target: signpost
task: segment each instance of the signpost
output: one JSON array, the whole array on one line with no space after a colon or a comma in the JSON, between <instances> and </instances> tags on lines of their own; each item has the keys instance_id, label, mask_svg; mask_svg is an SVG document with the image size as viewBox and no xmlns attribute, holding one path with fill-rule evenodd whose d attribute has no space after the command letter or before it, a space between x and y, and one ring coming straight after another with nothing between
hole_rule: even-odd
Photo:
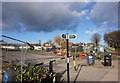
<instances>
[{"instance_id":1,"label":"signpost","mask_svg":"<svg viewBox=\"0 0 120 83\"><path fill-rule=\"evenodd\" d=\"M67 34L69 35L65 34L62 34L61 37L66 39L68 35L68 40L69 39L76 39L77 37L77 35L75 34L70 34L72 35Z\"/></svg>"},{"instance_id":2,"label":"signpost","mask_svg":"<svg viewBox=\"0 0 120 83\"><path fill-rule=\"evenodd\" d=\"M69 44L68 33L66 35L66 42L67 46L66 44L67 50L67 82L70 83L70 79L69 70Z\"/></svg>"},{"instance_id":3,"label":"signpost","mask_svg":"<svg viewBox=\"0 0 120 83\"><path fill-rule=\"evenodd\" d=\"M62 38L66 38L66 34L62 34L61 36Z\"/></svg>"},{"instance_id":4,"label":"signpost","mask_svg":"<svg viewBox=\"0 0 120 83\"><path fill-rule=\"evenodd\" d=\"M76 39L77 38L76 34L71 34L73 35L69 35L69 39Z\"/></svg>"},{"instance_id":5,"label":"signpost","mask_svg":"<svg viewBox=\"0 0 120 83\"><path fill-rule=\"evenodd\" d=\"M66 43L67 53L67 83L70 83L70 79L69 70L69 61L70 63L69 58L69 39L76 39L78 37L74 34L70 35L68 33L66 34L62 34L61 37L66 39Z\"/></svg>"}]
</instances>

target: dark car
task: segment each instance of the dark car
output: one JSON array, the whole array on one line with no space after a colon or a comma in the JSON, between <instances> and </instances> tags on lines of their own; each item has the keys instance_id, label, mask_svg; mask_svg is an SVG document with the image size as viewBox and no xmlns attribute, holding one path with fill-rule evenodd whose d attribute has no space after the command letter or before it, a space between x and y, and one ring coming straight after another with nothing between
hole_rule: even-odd
<instances>
[{"instance_id":1,"label":"dark car","mask_svg":"<svg viewBox=\"0 0 120 83\"><path fill-rule=\"evenodd\" d=\"M46 51L48 52L52 51L52 48L47 48Z\"/></svg>"},{"instance_id":2,"label":"dark car","mask_svg":"<svg viewBox=\"0 0 120 83\"><path fill-rule=\"evenodd\" d=\"M46 50L47 52L54 51L56 50L52 48L47 48Z\"/></svg>"}]
</instances>

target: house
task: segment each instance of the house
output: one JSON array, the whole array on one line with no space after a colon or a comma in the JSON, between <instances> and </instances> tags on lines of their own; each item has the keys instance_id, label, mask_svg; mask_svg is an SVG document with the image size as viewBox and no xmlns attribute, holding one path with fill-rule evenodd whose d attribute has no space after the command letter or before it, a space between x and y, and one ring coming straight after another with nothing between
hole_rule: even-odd
<instances>
[{"instance_id":1,"label":"house","mask_svg":"<svg viewBox=\"0 0 120 83\"><path fill-rule=\"evenodd\" d=\"M9 43L2 41L0 41L0 48L3 49L7 49L16 50L20 49L18 50L23 49L30 49L31 47L27 44L21 44ZM39 44L29 44L34 47L34 50L42 50L42 46Z\"/></svg>"},{"instance_id":2,"label":"house","mask_svg":"<svg viewBox=\"0 0 120 83\"><path fill-rule=\"evenodd\" d=\"M45 42L47 43L43 43L43 47L45 50L49 48L51 48L49 49L53 48L54 44L50 42Z\"/></svg>"},{"instance_id":3,"label":"house","mask_svg":"<svg viewBox=\"0 0 120 83\"><path fill-rule=\"evenodd\" d=\"M72 48L78 52L84 51L83 50L83 45L82 47L81 43L77 43L75 44L74 45L73 43Z\"/></svg>"},{"instance_id":4,"label":"house","mask_svg":"<svg viewBox=\"0 0 120 83\"><path fill-rule=\"evenodd\" d=\"M85 43L83 50L84 48L84 52L91 52L89 51L94 49L94 43L87 43L86 45Z\"/></svg>"},{"instance_id":5,"label":"house","mask_svg":"<svg viewBox=\"0 0 120 83\"><path fill-rule=\"evenodd\" d=\"M30 47L30 46L26 44L22 44L18 47L21 49L29 49Z\"/></svg>"},{"instance_id":6,"label":"house","mask_svg":"<svg viewBox=\"0 0 120 83\"><path fill-rule=\"evenodd\" d=\"M6 43L2 43L1 45L0 43L0 48L3 49L15 50L19 50L19 45L18 44Z\"/></svg>"},{"instance_id":7,"label":"house","mask_svg":"<svg viewBox=\"0 0 120 83\"><path fill-rule=\"evenodd\" d=\"M93 47L94 45L94 43L87 43L88 48L89 47Z\"/></svg>"},{"instance_id":8,"label":"house","mask_svg":"<svg viewBox=\"0 0 120 83\"><path fill-rule=\"evenodd\" d=\"M75 44L73 42L69 42L69 46L73 46Z\"/></svg>"},{"instance_id":9,"label":"house","mask_svg":"<svg viewBox=\"0 0 120 83\"><path fill-rule=\"evenodd\" d=\"M42 46L39 44L32 44L30 45L34 47L34 50L42 50L43 46Z\"/></svg>"}]
</instances>

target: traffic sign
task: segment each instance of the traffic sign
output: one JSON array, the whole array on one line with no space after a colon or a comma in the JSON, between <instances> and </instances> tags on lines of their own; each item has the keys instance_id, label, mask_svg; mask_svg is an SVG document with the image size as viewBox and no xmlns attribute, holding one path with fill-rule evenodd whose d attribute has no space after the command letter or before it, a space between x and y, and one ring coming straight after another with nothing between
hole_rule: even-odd
<instances>
[{"instance_id":1,"label":"traffic sign","mask_svg":"<svg viewBox=\"0 0 120 83\"><path fill-rule=\"evenodd\" d=\"M77 35L75 34L70 34L72 35L68 35L68 39L76 39L77 37ZM67 39L67 34L62 34L61 37Z\"/></svg>"},{"instance_id":2,"label":"traffic sign","mask_svg":"<svg viewBox=\"0 0 120 83\"><path fill-rule=\"evenodd\" d=\"M76 39L77 38L76 34L71 34L70 36L69 34L69 39Z\"/></svg>"},{"instance_id":3,"label":"traffic sign","mask_svg":"<svg viewBox=\"0 0 120 83\"><path fill-rule=\"evenodd\" d=\"M62 38L66 38L66 34L62 34L61 36Z\"/></svg>"},{"instance_id":4,"label":"traffic sign","mask_svg":"<svg viewBox=\"0 0 120 83\"><path fill-rule=\"evenodd\" d=\"M100 52L104 52L104 46L99 46L99 50Z\"/></svg>"},{"instance_id":5,"label":"traffic sign","mask_svg":"<svg viewBox=\"0 0 120 83\"><path fill-rule=\"evenodd\" d=\"M8 73L6 71L4 74L4 80L5 82L8 81Z\"/></svg>"}]
</instances>

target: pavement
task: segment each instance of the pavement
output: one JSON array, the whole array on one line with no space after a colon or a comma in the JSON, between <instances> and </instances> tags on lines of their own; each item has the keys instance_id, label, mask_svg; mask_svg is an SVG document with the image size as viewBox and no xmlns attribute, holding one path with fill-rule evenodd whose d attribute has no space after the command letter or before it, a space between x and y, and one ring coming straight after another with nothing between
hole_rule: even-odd
<instances>
[{"instance_id":1,"label":"pavement","mask_svg":"<svg viewBox=\"0 0 120 83\"><path fill-rule=\"evenodd\" d=\"M87 66L86 64L86 60L84 59L80 59L79 57L76 61L77 65L77 70L76 72L73 66L72 57L70 60L70 81L72 81L74 83L80 81L119 81L118 76L118 60L116 60L112 61L113 65L111 67L107 66L106 67L101 64L101 61L96 60L94 65ZM60 61L55 63L54 65L56 64L58 65L54 66L54 71L57 72L59 79L57 80L62 80L67 81L67 72L66 67L67 69L66 65L67 66L65 62L66 62L66 60L62 60Z\"/></svg>"}]
</instances>

